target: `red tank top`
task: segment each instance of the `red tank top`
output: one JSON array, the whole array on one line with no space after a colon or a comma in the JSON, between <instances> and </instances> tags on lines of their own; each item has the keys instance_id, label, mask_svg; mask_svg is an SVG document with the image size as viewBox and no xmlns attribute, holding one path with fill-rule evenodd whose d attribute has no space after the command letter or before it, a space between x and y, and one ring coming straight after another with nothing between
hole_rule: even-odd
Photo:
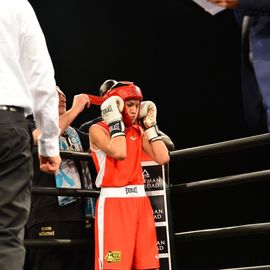
<instances>
[{"instance_id":1,"label":"red tank top","mask_svg":"<svg viewBox=\"0 0 270 270\"><path fill-rule=\"evenodd\" d=\"M117 160L108 155L100 149L96 150L91 149L93 160L98 173L96 180L96 187L122 187L128 185L137 185L144 184L144 180L142 172L141 162L142 150L142 132L141 128L137 125L129 126L125 131L126 136L127 152L127 157L123 160ZM94 124L105 129L109 134L109 127L103 122L99 122Z\"/></svg>"}]
</instances>

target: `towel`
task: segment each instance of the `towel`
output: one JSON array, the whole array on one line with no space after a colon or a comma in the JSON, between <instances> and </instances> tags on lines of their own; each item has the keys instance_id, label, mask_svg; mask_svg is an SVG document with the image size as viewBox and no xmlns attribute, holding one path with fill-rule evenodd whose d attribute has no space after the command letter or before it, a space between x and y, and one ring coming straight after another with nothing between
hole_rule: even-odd
<instances>
[{"instance_id":1,"label":"towel","mask_svg":"<svg viewBox=\"0 0 270 270\"><path fill-rule=\"evenodd\" d=\"M70 159L64 159L61 163L58 171L55 176L56 182L56 187L63 188L76 188L93 189L92 181L87 161L80 161L81 173L81 178L76 165L74 161ZM82 145L78 134L74 128L69 127L65 131L63 135L59 139L59 146L60 150L83 151ZM94 218L95 202L95 198L86 197L84 198L85 210L85 216L89 218ZM58 196L58 200L60 207L71 203L77 200L77 197L65 196Z\"/></svg>"}]
</instances>

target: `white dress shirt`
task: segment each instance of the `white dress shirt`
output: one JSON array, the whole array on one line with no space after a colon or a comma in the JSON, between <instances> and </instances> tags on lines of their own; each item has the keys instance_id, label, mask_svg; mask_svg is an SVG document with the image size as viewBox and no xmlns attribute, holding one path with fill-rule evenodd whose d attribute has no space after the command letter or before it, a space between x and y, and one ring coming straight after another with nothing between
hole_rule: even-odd
<instances>
[{"instance_id":1,"label":"white dress shirt","mask_svg":"<svg viewBox=\"0 0 270 270\"><path fill-rule=\"evenodd\" d=\"M37 128L39 129L41 134L39 140L39 154L46 156L57 156L59 152L58 104L58 96L56 90L56 83L54 77L54 70L50 56L46 45L46 41L34 11L28 0L0 0L0 105L11 105L21 107L25 109L25 115L33 113L36 123Z\"/></svg>"}]
</instances>

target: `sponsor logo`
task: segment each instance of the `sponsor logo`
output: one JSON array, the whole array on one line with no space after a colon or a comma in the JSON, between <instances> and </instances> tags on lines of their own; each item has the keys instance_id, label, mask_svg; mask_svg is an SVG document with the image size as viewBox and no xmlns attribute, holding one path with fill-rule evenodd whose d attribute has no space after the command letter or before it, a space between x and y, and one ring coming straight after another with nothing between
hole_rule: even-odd
<instances>
[{"instance_id":1,"label":"sponsor logo","mask_svg":"<svg viewBox=\"0 0 270 270\"><path fill-rule=\"evenodd\" d=\"M125 187L126 194L134 193L138 193L137 188L138 187L129 188L131 187Z\"/></svg>"},{"instance_id":2,"label":"sponsor logo","mask_svg":"<svg viewBox=\"0 0 270 270\"><path fill-rule=\"evenodd\" d=\"M117 131L121 130L121 127L119 122L115 124L110 126L110 130L111 132L116 130Z\"/></svg>"},{"instance_id":3,"label":"sponsor logo","mask_svg":"<svg viewBox=\"0 0 270 270\"><path fill-rule=\"evenodd\" d=\"M103 116L104 115L108 113L113 111L112 108L111 104L109 107L108 105L108 107L103 109L102 112Z\"/></svg>"},{"instance_id":4,"label":"sponsor logo","mask_svg":"<svg viewBox=\"0 0 270 270\"><path fill-rule=\"evenodd\" d=\"M55 234L55 232L51 226L47 226L45 227L40 227L40 231L38 233L39 237L54 236Z\"/></svg>"},{"instance_id":5,"label":"sponsor logo","mask_svg":"<svg viewBox=\"0 0 270 270\"><path fill-rule=\"evenodd\" d=\"M136 136L130 136L130 139L134 141L139 137Z\"/></svg>"},{"instance_id":6,"label":"sponsor logo","mask_svg":"<svg viewBox=\"0 0 270 270\"><path fill-rule=\"evenodd\" d=\"M144 168L143 173L144 178L150 178L150 175L146 169L145 170Z\"/></svg>"},{"instance_id":7,"label":"sponsor logo","mask_svg":"<svg viewBox=\"0 0 270 270\"><path fill-rule=\"evenodd\" d=\"M105 261L108 263L117 263L121 261L121 251L110 251L112 250L108 251L108 252L105 257Z\"/></svg>"}]
</instances>

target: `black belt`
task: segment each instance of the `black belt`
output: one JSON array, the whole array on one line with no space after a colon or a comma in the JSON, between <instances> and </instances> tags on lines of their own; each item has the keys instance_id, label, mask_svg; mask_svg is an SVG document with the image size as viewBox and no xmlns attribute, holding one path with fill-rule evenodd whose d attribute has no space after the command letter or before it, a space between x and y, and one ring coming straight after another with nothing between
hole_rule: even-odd
<instances>
[{"instance_id":1,"label":"black belt","mask_svg":"<svg viewBox=\"0 0 270 270\"><path fill-rule=\"evenodd\" d=\"M3 111L7 111L20 112L24 112L24 108L15 106L1 105L0 106L0 112L1 110Z\"/></svg>"}]
</instances>

